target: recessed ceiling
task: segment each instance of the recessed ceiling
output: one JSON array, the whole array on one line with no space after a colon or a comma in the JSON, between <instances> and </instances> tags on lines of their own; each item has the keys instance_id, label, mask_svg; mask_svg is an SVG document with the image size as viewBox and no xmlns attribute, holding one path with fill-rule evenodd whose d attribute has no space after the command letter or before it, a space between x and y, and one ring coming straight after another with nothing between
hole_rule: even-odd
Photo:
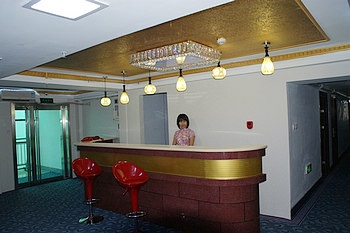
<instances>
[{"instance_id":1,"label":"recessed ceiling","mask_svg":"<svg viewBox=\"0 0 350 233\"><path fill-rule=\"evenodd\" d=\"M221 60L225 60L257 54L264 54L262 43L266 40L271 42L270 51L283 50L283 49L327 41L328 38L306 9L299 1L263 0L248 1L244 0L237 0L232 2L193 14L111 40L76 53L56 60L43 65L44 67L66 69L120 76L121 70L126 70L129 77L147 73L148 71L129 65L129 59L131 54L141 51L188 40L192 40L220 50L222 54ZM228 41L223 45L219 46L216 42L218 37L224 37Z\"/></svg>"},{"instance_id":2,"label":"recessed ceiling","mask_svg":"<svg viewBox=\"0 0 350 233\"><path fill-rule=\"evenodd\" d=\"M280 61L350 49L350 30L345 30L350 24L349 0L330 1L326 0L240 0L233 1L221 0L179 0L165 3L161 0L137 1L122 1L117 4L110 0L103 1L110 6L103 10L77 21L73 21L22 8L29 0L21 1L4 0L0 4L0 25L2 29L2 45L0 49L0 85L11 87L30 87L43 90L73 91L78 90L84 91L101 90L104 74L109 77L108 81L113 89L121 87L122 80L121 71L127 70L127 83L135 83L134 88L138 83L147 82L148 71L129 65L129 57L132 53L186 40L193 40L218 49L222 52L221 64L227 69L243 66L260 64L264 53L262 43L266 40L271 42L269 52L274 61ZM176 73L155 73L152 74L152 80L166 79L177 75ZM212 67L202 69L186 70L184 75L210 71ZM220 46L216 43L217 37L225 37L227 42ZM150 16L151 12L158 12Z\"/></svg>"}]
</instances>

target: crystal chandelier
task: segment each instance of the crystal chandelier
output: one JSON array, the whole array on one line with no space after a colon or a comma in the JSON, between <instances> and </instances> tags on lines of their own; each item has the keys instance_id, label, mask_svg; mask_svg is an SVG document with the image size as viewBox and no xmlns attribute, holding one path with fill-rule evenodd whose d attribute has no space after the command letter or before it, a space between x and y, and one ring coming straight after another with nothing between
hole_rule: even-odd
<instances>
[{"instance_id":1,"label":"crystal chandelier","mask_svg":"<svg viewBox=\"0 0 350 233\"><path fill-rule=\"evenodd\" d=\"M150 70L154 70L162 72L173 71L180 69L178 68L187 69L196 68L210 66L214 64L218 63L222 53L212 48L196 42L190 41L186 41L178 43L135 53L130 56L130 64L137 67Z\"/></svg>"}]
</instances>

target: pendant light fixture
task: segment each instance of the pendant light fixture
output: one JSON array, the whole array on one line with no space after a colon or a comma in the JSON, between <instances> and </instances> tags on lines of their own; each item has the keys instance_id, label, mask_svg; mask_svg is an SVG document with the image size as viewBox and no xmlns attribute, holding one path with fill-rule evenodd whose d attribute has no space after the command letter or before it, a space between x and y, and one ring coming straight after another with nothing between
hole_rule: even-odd
<instances>
[{"instance_id":1,"label":"pendant light fixture","mask_svg":"<svg viewBox=\"0 0 350 233\"><path fill-rule=\"evenodd\" d=\"M220 60L217 65L217 67L215 67L212 71L212 77L217 80L224 79L226 75L226 69L220 66Z\"/></svg>"},{"instance_id":2,"label":"pendant light fixture","mask_svg":"<svg viewBox=\"0 0 350 233\"><path fill-rule=\"evenodd\" d=\"M274 73L274 66L272 62L270 56L269 58L268 50L270 43L271 42L265 41L263 44L263 45L265 49L265 55L261 68L261 73L264 75L270 75Z\"/></svg>"},{"instance_id":3,"label":"pendant light fixture","mask_svg":"<svg viewBox=\"0 0 350 233\"><path fill-rule=\"evenodd\" d=\"M125 89L125 76L126 72L124 70L121 72L123 75L123 91L120 97L120 103L124 104L128 104L129 102L129 98L127 93Z\"/></svg>"},{"instance_id":4,"label":"pendant light fixture","mask_svg":"<svg viewBox=\"0 0 350 233\"><path fill-rule=\"evenodd\" d=\"M176 90L180 92L181 92L185 91L187 87L186 88L186 83L183 77L182 73L182 69L180 67L179 72L179 76L177 80L176 86Z\"/></svg>"},{"instance_id":5,"label":"pendant light fixture","mask_svg":"<svg viewBox=\"0 0 350 233\"><path fill-rule=\"evenodd\" d=\"M163 72L167 72L176 70L180 68L185 69L190 69L202 67L207 67L217 63L221 56L221 52L213 48L203 44L188 40L177 43L165 45L138 52L130 55L130 64L143 69L152 70Z\"/></svg>"},{"instance_id":6,"label":"pendant light fixture","mask_svg":"<svg viewBox=\"0 0 350 233\"><path fill-rule=\"evenodd\" d=\"M154 94L156 91L156 87L155 85L151 83L151 79L150 72L149 70L149 75L148 79L149 83L144 87L144 91L147 95Z\"/></svg>"},{"instance_id":7,"label":"pendant light fixture","mask_svg":"<svg viewBox=\"0 0 350 233\"><path fill-rule=\"evenodd\" d=\"M104 77L104 96L102 99L101 97L100 104L104 107L110 106L111 102L111 100L108 96L107 98L106 85L106 78L108 77L104 76L103 79Z\"/></svg>"}]
</instances>

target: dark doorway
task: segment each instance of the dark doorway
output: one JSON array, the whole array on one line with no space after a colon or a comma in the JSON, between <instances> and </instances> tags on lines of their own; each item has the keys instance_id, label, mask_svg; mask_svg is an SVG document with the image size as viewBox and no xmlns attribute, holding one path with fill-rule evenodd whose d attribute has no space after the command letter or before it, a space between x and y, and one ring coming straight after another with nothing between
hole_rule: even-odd
<instances>
[{"instance_id":1,"label":"dark doorway","mask_svg":"<svg viewBox=\"0 0 350 233\"><path fill-rule=\"evenodd\" d=\"M332 132L331 130L332 136L332 167L338 163L338 138L337 119L337 100L336 98L332 96L330 103L330 108L331 124Z\"/></svg>"},{"instance_id":2,"label":"dark doorway","mask_svg":"<svg viewBox=\"0 0 350 233\"><path fill-rule=\"evenodd\" d=\"M329 174L330 170L330 155L329 150L330 152L329 141L329 134L328 113L328 94L324 92L319 92L320 110L320 122L321 142L321 154L322 172L322 176L326 176Z\"/></svg>"}]
</instances>

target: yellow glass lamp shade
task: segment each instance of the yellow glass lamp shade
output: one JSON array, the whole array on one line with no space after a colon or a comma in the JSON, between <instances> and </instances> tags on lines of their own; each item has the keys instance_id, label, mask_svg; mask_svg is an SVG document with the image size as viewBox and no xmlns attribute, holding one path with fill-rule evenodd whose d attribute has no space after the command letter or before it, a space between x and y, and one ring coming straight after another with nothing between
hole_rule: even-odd
<instances>
[{"instance_id":1,"label":"yellow glass lamp shade","mask_svg":"<svg viewBox=\"0 0 350 233\"><path fill-rule=\"evenodd\" d=\"M105 107L110 106L111 102L110 98L108 96L107 98L106 83L106 78L108 77L104 77L104 97L101 98L100 103L103 107Z\"/></svg>"},{"instance_id":2,"label":"yellow glass lamp shade","mask_svg":"<svg viewBox=\"0 0 350 233\"><path fill-rule=\"evenodd\" d=\"M187 86L182 74L182 69L180 69L180 74L177 80L176 86L176 90L180 92L185 91L187 87Z\"/></svg>"},{"instance_id":3,"label":"yellow glass lamp shade","mask_svg":"<svg viewBox=\"0 0 350 233\"><path fill-rule=\"evenodd\" d=\"M122 92L122 94L120 98L120 102L123 104L128 104L129 102L129 98L126 92Z\"/></svg>"},{"instance_id":4,"label":"yellow glass lamp shade","mask_svg":"<svg viewBox=\"0 0 350 233\"><path fill-rule=\"evenodd\" d=\"M151 83L151 78L149 75L149 82L144 88L144 92L149 95L152 94L154 94L156 91L156 87L155 85Z\"/></svg>"},{"instance_id":5,"label":"yellow glass lamp shade","mask_svg":"<svg viewBox=\"0 0 350 233\"><path fill-rule=\"evenodd\" d=\"M124 104L128 104L129 102L129 98L127 92L125 90L125 85L123 85L123 91L120 97L120 103Z\"/></svg>"},{"instance_id":6,"label":"yellow glass lamp shade","mask_svg":"<svg viewBox=\"0 0 350 233\"><path fill-rule=\"evenodd\" d=\"M110 106L111 102L111 99L105 95L102 99L101 97L100 104L105 107Z\"/></svg>"},{"instance_id":7,"label":"yellow glass lamp shade","mask_svg":"<svg viewBox=\"0 0 350 233\"><path fill-rule=\"evenodd\" d=\"M215 67L212 71L212 76L213 78L218 80L223 79L226 77L226 69L220 66L220 62L219 61L217 67Z\"/></svg>"},{"instance_id":8,"label":"yellow glass lamp shade","mask_svg":"<svg viewBox=\"0 0 350 233\"><path fill-rule=\"evenodd\" d=\"M269 56L265 56L261 67L261 73L264 75L270 75L274 73L274 66L272 62L270 57Z\"/></svg>"},{"instance_id":9,"label":"yellow glass lamp shade","mask_svg":"<svg viewBox=\"0 0 350 233\"><path fill-rule=\"evenodd\" d=\"M144 92L147 94L154 94L156 92L156 88L155 85L151 84L147 84L144 89Z\"/></svg>"},{"instance_id":10,"label":"yellow glass lamp shade","mask_svg":"<svg viewBox=\"0 0 350 233\"><path fill-rule=\"evenodd\" d=\"M270 75L274 73L274 66L272 62L270 56L269 58L268 50L270 43L271 42L265 41L263 44L265 51L265 56L263 60L263 62L261 68L261 73L264 75Z\"/></svg>"}]
</instances>

